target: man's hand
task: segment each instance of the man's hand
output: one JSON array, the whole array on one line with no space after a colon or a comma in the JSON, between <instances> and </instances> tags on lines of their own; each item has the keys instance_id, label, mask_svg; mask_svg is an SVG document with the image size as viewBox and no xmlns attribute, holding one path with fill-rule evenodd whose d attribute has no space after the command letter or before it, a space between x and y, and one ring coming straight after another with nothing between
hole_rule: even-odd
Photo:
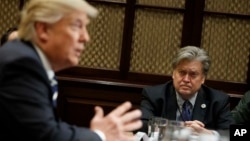
<instances>
[{"instance_id":1,"label":"man's hand","mask_svg":"<svg viewBox=\"0 0 250 141\"><path fill-rule=\"evenodd\" d=\"M185 126L188 127L192 128L196 133L205 133L212 134L212 131L205 128L204 129L205 125L203 123L197 120L193 120L195 121L187 121L185 122Z\"/></svg>"},{"instance_id":2,"label":"man's hand","mask_svg":"<svg viewBox=\"0 0 250 141\"><path fill-rule=\"evenodd\" d=\"M95 107L95 115L91 121L90 126L91 130L97 130L101 131L105 134L106 138L106 141L123 141L134 140L134 137L126 133L129 131L132 131L138 129L142 126L142 124L141 120L139 120L142 114L140 110L138 110L128 111L132 108L132 104L129 102L124 102L124 103L120 105L112 111L106 116L104 116L104 113L102 108L98 106Z\"/></svg>"}]
</instances>

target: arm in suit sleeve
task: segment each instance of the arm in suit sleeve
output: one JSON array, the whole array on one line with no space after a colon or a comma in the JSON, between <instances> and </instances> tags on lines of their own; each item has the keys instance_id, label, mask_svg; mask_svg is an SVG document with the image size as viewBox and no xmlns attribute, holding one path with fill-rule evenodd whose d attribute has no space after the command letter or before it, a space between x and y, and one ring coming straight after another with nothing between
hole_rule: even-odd
<instances>
[{"instance_id":1,"label":"arm in suit sleeve","mask_svg":"<svg viewBox=\"0 0 250 141\"><path fill-rule=\"evenodd\" d=\"M44 69L39 62L31 58L25 57L27 58L23 58L3 64L0 69L1 73L0 80L0 112L1 132L7 136L9 140L13 140L9 138L12 138L17 140L56 141L101 141L98 135L92 131L86 128L80 128L76 126L70 125L57 119L51 103L51 89Z\"/></svg>"},{"instance_id":2,"label":"arm in suit sleeve","mask_svg":"<svg viewBox=\"0 0 250 141\"><path fill-rule=\"evenodd\" d=\"M150 95L147 89L147 88L144 88L142 91L142 98L140 108L142 112L142 117L141 117L143 124L142 128L138 131L141 131L147 133L148 131L148 120L152 117L154 116L154 105L152 101L152 97L151 99Z\"/></svg>"},{"instance_id":3,"label":"arm in suit sleeve","mask_svg":"<svg viewBox=\"0 0 250 141\"><path fill-rule=\"evenodd\" d=\"M217 122L216 129L222 130L227 129L229 129L231 124L233 124L234 123L231 112L230 111L230 98L227 94L225 97L222 97L223 101L222 99L220 103L218 101L217 105L218 103L217 107L215 104L215 108L219 109L220 110L216 112L218 113ZM222 108L219 108L220 107Z\"/></svg>"},{"instance_id":4,"label":"arm in suit sleeve","mask_svg":"<svg viewBox=\"0 0 250 141\"><path fill-rule=\"evenodd\" d=\"M217 122L213 123L215 124L215 127L210 127L215 130L221 135L225 136L229 136L229 131L230 125L234 123L234 121L231 114L230 107L230 97L226 94L220 95L220 93L216 93L215 96L217 95L216 100L217 98L216 103L215 101L213 105L214 113L213 119Z\"/></svg>"},{"instance_id":5,"label":"arm in suit sleeve","mask_svg":"<svg viewBox=\"0 0 250 141\"><path fill-rule=\"evenodd\" d=\"M142 97L141 101L140 108L142 112L142 116L141 118L143 122L143 127L138 131L142 131L146 133L148 132L148 120L154 116L159 117L165 117L162 115L165 110L164 111L165 104L163 104L167 101L164 101L166 90L166 84L160 84L162 85L158 85L146 87L142 90Z\"/></svg>"},{"instance_id":6,"label":"arm in suit sleeve","mask_svg":"<svg viewBox=\"0 0 250 141\"><path fill-rule=\"evenodd\" d=\"M250 103L250 91L246 92L248 93L245 93L241 100L239 102L237 106L232 110L232 114L234 119L237 124L244 124L248 123L249 125L250 121L250 108L248 107L248 103Z\"/></svg>"}]
</instances>

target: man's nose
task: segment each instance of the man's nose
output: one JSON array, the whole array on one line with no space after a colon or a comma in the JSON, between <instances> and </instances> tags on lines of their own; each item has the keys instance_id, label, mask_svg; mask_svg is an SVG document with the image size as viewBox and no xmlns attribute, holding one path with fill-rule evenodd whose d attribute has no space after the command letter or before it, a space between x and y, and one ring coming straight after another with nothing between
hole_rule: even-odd
<instances>
[{"instance_id":1,"label":"man's nose","mask_svg":"<svg viewBox=\"0 0 250 141\"><path fill-rule=\"evenodd\" d=\"M82 31L80 36L80 40L83 42L89 42L90 41L90 37L88 31L86 29Z\"/></svg>"},{"instance_id":2,"label":"man's nose","mask_svg":"<svg viewBox=\"0 0 250 141\"><path fill-rule=\"evenodd\" d=\"M186 81L190 81L190 78L189 74L185 74L183 77L183 80Z\"/></svg>"}]
</instances>

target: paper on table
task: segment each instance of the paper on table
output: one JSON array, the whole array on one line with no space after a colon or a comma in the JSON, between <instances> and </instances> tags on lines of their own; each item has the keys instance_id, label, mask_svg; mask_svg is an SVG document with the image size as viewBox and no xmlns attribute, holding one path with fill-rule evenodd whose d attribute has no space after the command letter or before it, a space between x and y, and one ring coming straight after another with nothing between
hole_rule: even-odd
<instances>
[{"instance_id":1,"label":"paper on table","mask_svg":"<svg viewBox=\"0 0 250 141\"><path fill-rule=\"evenodd\" d=\"M142 141L140 140L147 141L158 141L159 132L154 132L152 137L148 137L148 135L146 133L142 132L137 132L135 135L135 141Z\"/></svg>"}]
</instances>

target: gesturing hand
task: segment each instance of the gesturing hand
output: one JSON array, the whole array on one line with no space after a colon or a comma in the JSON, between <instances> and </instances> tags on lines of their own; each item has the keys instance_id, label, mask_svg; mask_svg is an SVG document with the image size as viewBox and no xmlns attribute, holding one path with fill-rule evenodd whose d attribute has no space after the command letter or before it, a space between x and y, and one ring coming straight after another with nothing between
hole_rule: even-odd
<instances>
[{"instance_id":1,"label":"gesturing hand","mask_svg":"<svg viewBox=\"0 0 250 141\"><path fill-rule=\"evenodd\" d=\"M106 116L104 116L104 113L102 108L98 106L95 107L95 115L91 121L90 126L91 130L98 130L102 131L105 135L107 141L128 141L133 140L134 137L126 133L126 132L131 131L138 129L142 126L142 122L138 119L141 117L141 113L142 114L140 110L136 110L128 111L132 108L132 104L129 102L124 102L124 103L120 105L112 111Z\"/></svg>"}]
</instances>

